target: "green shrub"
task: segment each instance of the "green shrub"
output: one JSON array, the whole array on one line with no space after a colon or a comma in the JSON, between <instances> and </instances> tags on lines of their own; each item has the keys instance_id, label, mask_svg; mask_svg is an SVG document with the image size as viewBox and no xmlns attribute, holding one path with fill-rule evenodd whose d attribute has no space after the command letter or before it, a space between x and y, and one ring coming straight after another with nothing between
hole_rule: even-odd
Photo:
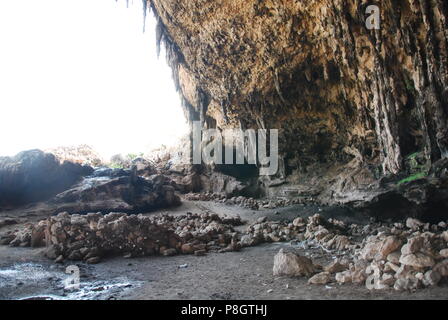
<instances>
[{"instance_id":1,"label":"green shrub","mask_svg":"<svg viewBox=\"0 0 448 320\"><path fill-rule=\"evenodd\" d=\"M427 172L420 172L415 174L414 174L398 182L398 186L399 185L409 182L424 178L427 176Z\"/></svg>"}]
</instances>

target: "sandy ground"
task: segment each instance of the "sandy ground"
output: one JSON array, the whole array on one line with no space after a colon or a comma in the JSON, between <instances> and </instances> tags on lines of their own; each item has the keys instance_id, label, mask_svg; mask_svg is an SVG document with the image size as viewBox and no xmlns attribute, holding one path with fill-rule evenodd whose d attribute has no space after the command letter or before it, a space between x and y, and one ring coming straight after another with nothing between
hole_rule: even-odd
<instances>
[{"instance_id":1,"label":"sandy ground","mask_svg":"<svg viewBox=\"0 0 448 320\"><path fill-rule=\"evenodd\" d=\"M446 284L435 288L419 290L415 292L397 292L393 290L371 291L362 286L331 284L327 286L319 286L307 285L307 278L294 278L276 277L272 276L273 257L281 247L297 250L299 254L310 256L316 263L323 265L333 260L333 256L318 249L305 249L292 248L288 242L278 244L266 244L255 247L245 248L239 252L213 253L200 257L189 255L180 255L172 257L151 257L128 259L119 257L109 259L97 265L91 265L76 263L80 270L80 289L66 290L64 282L71 277L64 270L73 263L55 264L42 256L42 249L0 247L0 299L183 299L325 299L448 299L448 288ZM157 213L182 214L189 212L213 212L231 215L239 214L245 221L252 221L264 215L273 220L291 220L299 215L306 216L319 212L324 216L333 216L360 223L365 222L366 218L339 208L320 208L312 206L298 206L257 211L210 202L192 202L186 201L182 206L168 211L164 210ZM21 222L46 218L37 214L29 216L26 209L18 212L0 212L0 218L20 216ZM0 233L9 228L18 228L18 225L1 228Z\"/></svg>"}]
</instances>

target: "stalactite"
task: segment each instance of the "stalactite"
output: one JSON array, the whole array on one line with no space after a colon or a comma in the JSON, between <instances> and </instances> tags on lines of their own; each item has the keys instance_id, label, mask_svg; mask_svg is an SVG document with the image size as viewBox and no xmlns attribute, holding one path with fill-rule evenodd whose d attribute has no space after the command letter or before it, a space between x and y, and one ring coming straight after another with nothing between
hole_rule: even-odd
<instances>
[{"instance_id":1,"label":"stalactite","mask_svg":"<svg viewBox=\"0 0 448 320\"><path fill-rule=\"evenodd\" d=\"M142 0L143 12L143 32L147 31L146 30L146 21L148 8L148 4L147 1L149 0Z\"/></svg>"}]
</instances>

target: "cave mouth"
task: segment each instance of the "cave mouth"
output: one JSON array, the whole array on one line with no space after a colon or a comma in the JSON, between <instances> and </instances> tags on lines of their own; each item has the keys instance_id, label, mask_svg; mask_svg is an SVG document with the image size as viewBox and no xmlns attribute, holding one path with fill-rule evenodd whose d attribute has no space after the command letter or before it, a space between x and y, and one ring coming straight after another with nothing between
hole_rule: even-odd
<instances>
[{"instance_id":1,"label":"cave mouth","mask_svg":"<svg viewBox=\"0 0 448 320\"><path fill-rule=\"evenodd\" d=\"M90 146L106 160L116 154L141 154L163 145L174 145L188 130L178 94L171 77L171 70L162 57L158 60L155 37L156 22L153 14L146 16L146 32L143 32L142 3L127 6L126 2L105 0L89 1L48 0L41 3L34 1L5 1L0 4L0 42L2 46L0 53L0 84L2 91L0 98L2 124L0 128L0 136L5 137L0 144L0 156L11 156L23 150L36 149L49 150L60 147L86 145Z\"/></svg>"}]
</instances>

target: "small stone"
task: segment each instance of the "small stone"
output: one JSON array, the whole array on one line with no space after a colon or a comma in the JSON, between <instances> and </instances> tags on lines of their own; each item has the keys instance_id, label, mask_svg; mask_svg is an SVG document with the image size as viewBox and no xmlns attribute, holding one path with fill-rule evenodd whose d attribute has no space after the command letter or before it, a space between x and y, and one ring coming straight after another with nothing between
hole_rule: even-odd
<instances>
[{"instance_id":1,"label":"small stone","mask_svg":"<svg viewBox=\"0 0 448 320\"><path fill-rule=\"evenodd\" d=\"M81 260L82 258L82 256L79 250L75 250L71 252L68 257L68 260Z\"/></svg>"},{"instance_id":2,"label":"small stone","mask_svg":"<svg viewBox=\"0 0 448 320\"><path fill-rule=\"evenodd\" d=\"M347 271L337 273L335 276L336 281L341 284L350 283L352 282L352 279L351 272L347 270Z\"/></svg>"},{"instance_id":3,"label":"small stone","mask_svg":"<svg viewBox=\"0 0 448 320\"><path fill-rule=\"evenodd\" d=\"M293 226L297 227L301 227L306 225L304 218L300 217L293 219Z\"/></svg>"},{"instance_id":4,"label":"small stone","mask_svg":"<svg viewBox=\"0 0 448 320\"><path fill-rule=\"evenodd\" d=\"M346 236L340 235L338 235L334 237L334 248L337 250L344 250L348 248L350 244L350 241L348 237Z\"/></svg>"},{"instance_id":5,"label":"small stone","mask_svg":"<svg viewBox=\"0 0 448 320\"><path fill-rule=\"evenodd\" d=\"M96 257L92 257L86 260L86 263L91 264L96 264L100 262L101 260L101 258L97 256Z\"/></svg>"},{"instance_id":6,"label":"small stone","mask_svg":"<svg viewBox=\"0 0 448 320\"><path fill-rule=\"evenodd\" d=\"M426 286L436 286L440 281L442 277L438 272L433 270L429 270L424 274L423 283Z\"/></svg>"},{"instance_id":7,"label":"small stone","mask_svg":"<svg viewBox=\"0 0 448 320\"><path fill-rule=\"evenodd\" d=\"M328 272L323 272L315 275L308 280L308 284L315 284L324 285L330 282L331 280L331 274Z\"/></svg>"},{"instance_id":8,"label":"small stone","mask_svg":"<svg viewBox=\"0 0 448 320\"><path fill-rule=\"evenodd\" d=\"M408 278L406 279L397 279L394 285L394 289L398 291L409 290L417 289L418 287L419 282L418 279L414 278Z\"/></svg>"},{"instance_id":9,"label":"small stone","mask_svg":"<svg viewBox=\"0 0 448 320\"><path fill-rule=\"evenodd\" d=\"M441 251L440 249L439 255L443 258L448 258L448 249L442 249Z\"/></svg>"},{"instance_id":10,"label":"small stone","mask_svg":"<svg viewBox=\"0 0 448 320\"><path fill-rule=\"evenodd\" d=\"M418 268L430 267L434 266L435 262L433 258L428 256L421 253L417 253L415 254L401 255L400 262L401 264L410 266Z\"/></svg>"},{"instance_id":11,"label":"small stone","mask_svg":"<svg viewBox=\"0 0 448 320\"><path fill-rule=\"evenodd\" d=\"M379 282L380 282L380 285L388 287L393 286L396 280L395 279L393 275L388 273L384 273L381 278Z\"/></svg>"},{"instance_id":12,"label":"small stone","mask_svg":"<svg viewBox=\"0 0 448 320\"><path fill-rule=\"evenodd\" d=\"M63 255L59 255L54 261L56 263L62 263L64 262L64 258Z\"/></svg>"},{"instance_id":13,"label":"small stone","mask_svg":"<svg viewBox=\"0 0 448 320\"><path fill-rule=\"evenodd\" d=\"M398 265L391 262L387 262L384 266L384 270L385 272L389 272L391 271L396 272L398 271L400 267Z\"/></svg>"},{"instance_id":14,"label":"small stone","mask_svg":"<svg viewBox=\"0 0 448 320\"><path fill-rule=\"evenodd\" d=\"M348 269L348 266L346 265L341 264L338 260L336 260L334 261L324 268L324 271L332 274L342 272Z\"/></svg>"},{"instance_id":15,"label":"small stone","mask_svg":"<svg viewBox=\"0 0 448 320\"><path fill-rule=\"evenodd\" d=\"M448 243L448 231L444 231L441 235L441 236L445 241L446 242Z\"/></svg>"},{"instance_id":16,"label":"small stone","mask_svg":"<svg viewBox=\"0 0 448 320\"><path fill-rule=\"evenodd\" d=\"M354 269L351 274L352 276L352 281L353 283L358 284L364 283L367 277L366 270L368 266L368 264L366 260L359 260L355 263L354 268Z\"/></svg>"},{"instance_id":17,"label":"small stone","mask_svg":"<svg viewBox=\"0 0 448 320\"><path fill-rule=\"evenodd\" d=\"M257 223L262 223L266 222L267 218L268 217L261 217L257 219Z\"/></svg>"},{"instance_id":18,"label":"small stone","mask_svg":"<svg viewBox=\"0 0 448 320\"><path fill-rule=\"evenodd\" d=\"M406 247L404 245L401 251L403 255L404 254L406 255L408 254L412 254L417 252L421 250L423 246L424 242L424 238L420 236L419 236L408 239L408 240Z\"/></svg>"},{"instance_id":19,"label":"small stone","mask_svg":"<svg viewBox=\"0 0 448 320\"><path fill-rule=\"evenodd\" d=\"M439 273L442 277L447 277L448 275L448 259L446 259L438 263L434 266L433 271L435 271Z\"/></svg>"},{"instance_id":20,"label":"small stone","mask_svg":"<svg viewBox=\"0 0 448 320\"><path fill-rule=\"evenodd\" d=\"M424 225L420 220L412 218L408 218L406 221L406 227L410 229L416 230L420 228L420 227Z\"/></svg>"},{"instance_id":21,"label":"small stone","mask_svg":"<svg viewBox=\"0 0 448 320\"><path fill-rule=\"evenodd\" d=\"M184 254L190 254L194 253L194 249L192 245L188 243L187 244L183 244L181 247L181 252Z\"/></svg>"},{"instance_id":22,"label":"small stone","mask_svg":"<svg viewBox=\"0 0 448 320\"><path fill-rule=\"evenodd\" d=\"M252 245L253 245L254 241L254 239L249 235L243 235L241 238L240 242L243 247L248 247Z\"/></svg>"},{"instance_id":23,"label":"small stone","mask_svg":"<svg viewBox=\"0 0 448 320\"><path fill-rule=\"evenodd\" d=\"M373 260L378 253L380 244L377 242L368 242L364 247L361 252L361 258L366 260L369 261Z\"/></svg>"},{"instance_id":24,"label":"small stone","mask_svg":"<svg viewBox=\"0 0 448 320\"><path fill-rule=\"evenodd\" d=\"M397 271L396 270L395 277L397 279L404 279L409 277L413 275L414 270L411 266L405 265L401 265Z\"/></svg>"},{"instance_id":25,"label":"small stone","mask_svg":"<svg viewBox=\"0 0 448 320\"><path fill-rule=\"evenodd\" d=\"M53 260L57 258L60 254L60 252L59 247L55 245L50 245L52 246L47 247L44 253L44 255L48 258Z\"/></svg>"},{"instance_id":26,"label":"small stone","mask_svg":"<svg viewBox=\"0 0 448 320\"><path fill-rule=\"evenodd\" d=\"M204 250L196 250L194 253L195 256L205 256L206 254L206 250L202 249Z\"/></svg>"},{"instance_id":27,"label":"small stone","mask_svg":"<svg viewBox=\"0 0 448 320\"><path fill-rule=\"evenodd\" d=\"M399 260L401 256L401 252L400 251L396 251L391 253L387 256L387 261L388 261L394 264L399 264Z\"/></svg>"},{"instance_id":28,"label":"small stone","mask_svg":"<svg viewBox=\"0 0 448 320\"><path fill-rule=\"evenodd\" d=\"M380 259L377 260L382 260L386 259L387 256L398 249L402 246L402 241L397 238L398 237L392 236L390 236L381 242L379 251Z\"/></svg>"},{"instance_id":29,"label":"small stone","mask_svg":"<svg viewBox=\"0 0 448 320\"><path fill-rule=\"evenodd\" d=\"M170 248L171 249L166 249L162 251L162 255L167 256L173 256L177 254L177 253L176 249Z\"/></svg>"}]
</instances>

